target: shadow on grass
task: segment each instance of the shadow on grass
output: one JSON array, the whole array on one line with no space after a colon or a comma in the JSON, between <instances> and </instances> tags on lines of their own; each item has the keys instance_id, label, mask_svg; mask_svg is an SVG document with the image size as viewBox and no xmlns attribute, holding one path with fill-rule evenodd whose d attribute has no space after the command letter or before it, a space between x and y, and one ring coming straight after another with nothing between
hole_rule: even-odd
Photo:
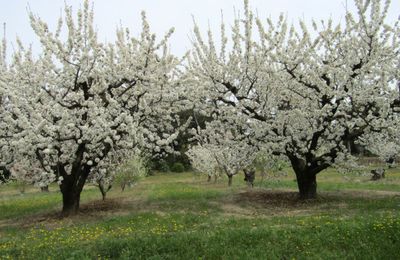
<instances>
[{"instance_id":1,"label":"shadow on grass","mask_svg":"<svg viewBox=\"0 0 400 260\"><path fill-rule=\"evenodd\" d=\"M308 200L300 200L297 192L289 191L271 190L256 189L252 190L248 190L235 194L230 203L238 205L248 211L257 211L265 216L277 214L301 215L310 213L314 214L317 212L324 212L332 214L350 214L357 213L361 211L369 211L378 212L382 210L387 210L400 209L400 194L392 192L388 193L357 191L327 192L329 191L320 192L316 199Z\"/></svg>"}]
</instances>

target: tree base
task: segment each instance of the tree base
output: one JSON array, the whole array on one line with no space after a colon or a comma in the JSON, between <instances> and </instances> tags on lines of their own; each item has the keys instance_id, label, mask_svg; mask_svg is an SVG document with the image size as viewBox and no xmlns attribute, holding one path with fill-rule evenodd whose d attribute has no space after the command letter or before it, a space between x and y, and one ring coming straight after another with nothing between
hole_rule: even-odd
<instances>
[{"instance_id":1,"label":"tree base","mask_svg":"<svg viewBox=\"0 0 400 260\"><path fill-rule=\"evenodd\" d=\"M309 174L305 173L298 173L296 174L299 191L299 199L302 200L307 200L316 199L317 197L317 188L316 175Z\"/></svg>"},{"instance_id":2,"label":"tree base","mask_svg":"<svg viewBox=\"0 0 400 260\"><path fill-rule=\"evenodd\" d=\"M228 186L231 187L232 186L233 176L229 175L228 176Z\"/></svg>"},{"instance_id":3,"label":"tree base","mask_svg":"<svg viewBox=\"0 0 400 260\"><path fill-rule=\"evenodd\" d=\"M310 194L303 194L299 192L299 199L304 201L305 200L313 200L317 199L317 195L316 193Z\"/></svg>"}]
</instances>

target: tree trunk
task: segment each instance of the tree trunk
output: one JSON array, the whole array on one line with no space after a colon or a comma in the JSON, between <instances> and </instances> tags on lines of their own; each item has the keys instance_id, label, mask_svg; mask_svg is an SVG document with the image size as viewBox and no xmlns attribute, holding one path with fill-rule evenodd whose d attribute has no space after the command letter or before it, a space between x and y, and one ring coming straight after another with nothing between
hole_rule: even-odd
<instances>
[{"instance_id":1,"label":"tree trunk","mask_svg":"<svg viewBox=\"0 0 400 260\"><path fill-rule=\"evenodd\" d=\"M24 194L25 192L26 185L24 181L21 181L19 185L19 188L20 194Z\"/></svg>"},{"instance_id":2,"label":"tree trunk","mask_svg":"<svg viewBox=\"0 0 400 260\"><path fill-rule=\"evenodd\" d=\"M45 187L41 187L41 191L44 192L49 192L49 187L47 186L43 186Z\"/></svg>"},{"instance_id":3,"label":"tree trunk","mask_svg":"<svg viewBox=\"0 0 400 260\"><path fill-rule=\"evenodd\" d=\"M229 187L233 185L232 184L233 175L228 175L228 185Z\"/></svg>"},{"instance_id":4,"label":"tree trunk","mask_svg":"<svg viewBox=\"0 0 400 260\"><path fill-rule=\"evenodd\" d=\"M60 188L62 194L63 200L62 216L68 216L77 214L79 209L80 199L80 195L82 190L91 169L85 166L84 169L79 168L75 172L73 169L70 175L66 174L65 170L60 167L59 171L63 171L62 172L63 179L61 183Z\"/></svg>"},{"instance_id":5,"label":"tree trunk","mask_svg":"<svg viewBox=\"0 0 400 260\"><path fill-rule=\"evenodd\" d=\"M299 190L299 193L300 199L305 199L303 200L310 199L315 199L317 195L317 189L316 174L312 174L307 172L302 171L304 172L296 172L297 182Z\"/></svg>"},{"instance_id":6,"label":"tree trunk","mask_svg":"<svg viewBox=\"0 0 400 260\"><path fill-rule=\"evenodd\" d=\"M326 163L324 164L320 164L316 163L316 160L312 160L313 162L311 163L302 158L300 158L292 154L287 154L291 162L292 167L296 175L299 192L299 198L304 200L308 199L312 199L316 198L317 194L317 188L316 175L323 170L327 168L330 165Z\"/></svg>"},{"instance_id":7,"label":"tree trunk","mask_svg":"<svg viewBox=\"0 0 400 260\"><path fill-rule=\"evenodd\" d=\"M248 186L248 187L252 188L254 186L255 174L255 170L253 169L243 169L244 175L245 176L244 179L246 182Z\"/></svg>"},{"instance_id":8,"label":"tree trunk","mask_svg":"<svg viewBox=\"0 0 400 260\"><path fill-rule=\"evenodd\" d=\"M214 178L214 183L218 183L217 182L218 177L215 173Z\"/></svg>"},{"instance_id":9,"label":"tree trunk","mask_svg":"<svg viewBox=\"0 0 400 260\"><path fill-rule=\"evenodd\" d=\"M0 166L0 182L7 182L9 180L11 173L5 166Z\"/></svg>"},{"instance_id":10,"label":"tree trunk","mask_svg":"<svg viewBox=\"0 0 400 260\"><path fill-rule=\"evenodd\" d=\"M100 184L99 182L98 187L102 195L102 200L104 201L106 200L106 196L107 192L101 183Z\"/></svg>"},{"instance_id":11,"label":"tree trunk","mask_svg":"<svg viewBox=\"0 0 400 260\"><path fill-rule=\"evenodd\" d=\"M103 186L106 185L102 182L100 180L97 184L98 187L102 195L102 200L105 201L106 199L106 195L109 190L110 192L110 190L112 187L112 185L107 185L107 187Z\"/></svg>"},{"instance_id":12,"label":"tree trunk","mask_svg":"<svg viewBox=\"0 0 400 260\"><path fill-rule=\"evenodd\" d=\"M208 175L207 182L210 182L211 180L211 175Z\"/></svg>"},{"instance_id":13,"label":"tree trunk","mask_svg":"<svg viewBox=\"0 0 400 260\"><path fill-rule=\"evenodd\" d=\"M65 216L75 215L78 213L80 200L80 191L77 190L73 188L69 189L65 189L62 193L63 197L63 202L62 215Z\"/></svg>"}]
</instances>

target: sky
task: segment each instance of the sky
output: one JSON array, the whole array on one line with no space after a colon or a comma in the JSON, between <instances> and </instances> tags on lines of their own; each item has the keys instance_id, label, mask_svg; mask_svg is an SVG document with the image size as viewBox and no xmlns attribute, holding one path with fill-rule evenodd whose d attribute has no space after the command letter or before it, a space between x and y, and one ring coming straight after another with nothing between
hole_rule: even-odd
<instances>
[{"instance_id":1,"label":"sky","mask_svg":"<svg viewBox=\"0 0 400 260\"><path fill-rule=\"evenodd\" d=\"M239 11L243 10L243 0L111 0L94 0L95 22L101 40L111 41L115 39L115 30L117 26L122 25L129 28L134 34L138 35L140 31L140 14L142 10L146 11L151 30L160 38L172 27L176 29L170 41L171 53L181 56L191 47L191 43L193 23L193 16L198 25L205 31L209 27L217 33L220 27L221 15L221 9L224 16L224 20L227 25L231 24L234 18L234 10ZM39 50L39 44L29 24L28 9L40 17L49 24L50 28L54 28L65 5L72 6L74 11L78 10L83 4L83 0L0 0L0 23L6 23L6 38L11 46L17 35L24 44L32 44L34 52ZM350 10L354 10L354 5L352 0L337 0L250 0L250 4L253 10L257 10L259 17L264 18L270 17L275 18L282 13L288 17L290 22L296 23L300 18L309 21L313 18L317 20L332 18L336 22L343 22L346 7ZM400 1L392 1L388 16L387 22L392 23L400 17Z\"/></svg>"}]
</instances>

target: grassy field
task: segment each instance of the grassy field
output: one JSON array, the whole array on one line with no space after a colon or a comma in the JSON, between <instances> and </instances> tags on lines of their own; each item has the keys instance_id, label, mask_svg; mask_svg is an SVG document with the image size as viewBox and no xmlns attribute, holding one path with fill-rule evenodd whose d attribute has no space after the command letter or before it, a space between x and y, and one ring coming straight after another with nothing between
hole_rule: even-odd
<instances>
[{"instance_id":1,"label":"grassy field","mask_svg":"<svg viewBox=\"0 0 400 260\"><path fill-rule=\"evenodd\" d=\"M50 193L42 193L31 187L23 195L13 186L0 186L0 259L217 259L400 259L400 170L391 169L384 180L372 182L369 177L355 173L343 175L331 170L321 173L318 178L319 198L314 201L303 202L297 200L296 187L293 174L289 173L285 176L270 177L264 180L256 179L256 188L248 189L243 181L243 175L235 176L233 187L228 188L226 178L214 183L207 183L204 176L196 176L190 173L176 174L160 174L148 177L136 186L121 192L116 187L109 193L107 202L102 202L100 193L95 187L87 186L82 195L81 211L78 216L62 219L58 216L61 206L61 196L56 186L50 187Z\"/></svg>"}]
</instances>

